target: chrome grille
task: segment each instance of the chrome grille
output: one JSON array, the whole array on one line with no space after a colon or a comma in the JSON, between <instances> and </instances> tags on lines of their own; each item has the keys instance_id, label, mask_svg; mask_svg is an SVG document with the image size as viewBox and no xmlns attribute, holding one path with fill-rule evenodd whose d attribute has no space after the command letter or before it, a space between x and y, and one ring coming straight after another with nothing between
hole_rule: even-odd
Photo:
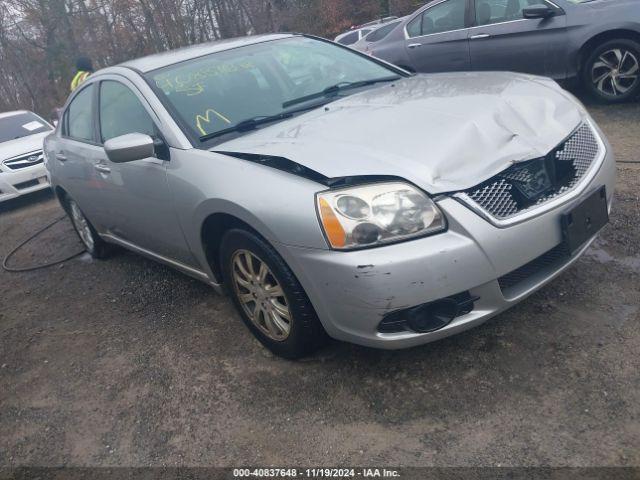
<instances>
[{"instance_id":1,"label":"chrome grille","mask_svg":"<svg viewBox=\"0 0 640 480\"><path fill-rule=\"evenodd\" d=\"M562 147L555 152L556 158L560 161L571 161L576 170L576 174L573 186L582 178L589 169L597 156L599 149L597 140L590 126L583 124L565 143Z\"/></svg>"},{"instance_id":2,"label":"chrome grille","mask_svg":"<svg viewBox=\"0 0 640 480\"><path fill-rule=\"evenodd\" d=\"M495 218L502 220L515 216L531 208L542 205L570 191L579 184L591 167L598 156L599 150L599 143L590 125L585 123L580 126L565 142L542 159L535 159L530 162L546 162L546 166L551 164L558 175L553 184L537 198L530 198L523 196L515 186L516 182L527 182L532 180L532 173L522 167L526 162L513 166L487 181L465 192L466 196Z\"/></svg>"},{"instance_id":3,"label":"chrome grille","mask_svg":"<svg viewBox=\"0 0 640 480\"><path fill-rule=\"evenodd\" d=\"M501 218L506 218L518 212L518 204L515 202L511 193L513 186L504 179L499 180L483 187L475 191L471 194L471 198L485 209L494 215Z\"/></svg>"},{"instance_id":4,"label":"chrome grille","mask_svg":"<svg viewBox=\"0 0 640 480\"><path fill-rule=\"evenodd\" d=\"M30 167L35 165L42 164L44 161L43 151L37 151L31 153L7 160L3 162L6 167L13 170L17 170Z\"/></svg>"}]
</instances>

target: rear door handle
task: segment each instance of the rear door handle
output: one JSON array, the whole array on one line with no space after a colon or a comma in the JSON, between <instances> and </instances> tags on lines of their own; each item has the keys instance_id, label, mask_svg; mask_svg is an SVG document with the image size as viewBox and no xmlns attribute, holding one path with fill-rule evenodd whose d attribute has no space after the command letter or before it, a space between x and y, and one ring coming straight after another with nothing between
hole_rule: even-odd
<instances>
[{"instance_id":1,"label":"rear door handle","mask_svg":"<svg viewBox=\"0 0 640 480\"><path fill-rule=\"evenodd\" d=\"M67 160L67 158L63 153L59 152L55 154L55 158L60 161L63 162Z\"/></svg>"},{"instance_id":2,"label":"rear door handle","mask_svg":"<svg viewBox=\"0 0 640 480\"><path fill-rule=\"evenodd\" d=\"M109 174L111 171L111 170L108 166L101 164L96 164L94 167L97 171L105 174Z\"/></svg>"},{"instance_id":3,"label":"rear door handle","mask_svg":"<svg viewBox=\"0 0 640 480\"><path fill-rule=\"evenodd\" d=\"M485 33L481 33L483 34L472 35L474 36L468 37L472 40L489 38L492 35Z\"/></svg>"},{"instance_id":4,"label":"rear door handle","mask_svg":"<svg viewBox=\"0 0 640 480\"><path fill-rule=\"evenodd\" d=\"M408 48L412 49L422 46L422 44L420 43L413 43L408 45Z\"/></svg>"}]
</instances>

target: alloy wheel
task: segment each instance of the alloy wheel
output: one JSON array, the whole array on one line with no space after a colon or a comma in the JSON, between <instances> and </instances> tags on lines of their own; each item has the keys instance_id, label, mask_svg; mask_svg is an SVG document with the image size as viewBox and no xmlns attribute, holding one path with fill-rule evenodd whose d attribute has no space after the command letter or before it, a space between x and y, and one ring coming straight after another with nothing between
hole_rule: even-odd
<instances>
[{"instance_id":1,"label":"alloy wheel","mask_svg":"<svg viewBox=\"0 0 640 480\"><path fill-rule=\"evenodd\" d=\"M74 201L70 201L69 205L71 213L71 218L76 229L82 241L89 252L93 251L95 244L92 232L88 222L79 208Z\"/></svg>"},{"instance_id":2,"label":"alloy wheel","mask_svg":"<svg viewBox=\"0 0 640 480\"><path fill-rule=\"evenodd\" d=\"M286 340L291 332L292 316L282 287L271 271L266 263L253 253L247 250L237 250L232 258L232 268L234 289L240 304L251 321L260 331L273 340L281 342Z\"/></svg>"},{"instance_id":3,"label":"alloy wheel","mask_svg":"<svg viewBox=\"0 0 640 480\"><path fill-rule=\"evenodd\" d=\"M632 52L623 48L615 48L602 53L592 65L591 78L593 83L598 91L605 96L613 97L617 97L625 94L635 87L639 80L640 70L640 63L636 55Z\"/></svg>"}]
</instances>

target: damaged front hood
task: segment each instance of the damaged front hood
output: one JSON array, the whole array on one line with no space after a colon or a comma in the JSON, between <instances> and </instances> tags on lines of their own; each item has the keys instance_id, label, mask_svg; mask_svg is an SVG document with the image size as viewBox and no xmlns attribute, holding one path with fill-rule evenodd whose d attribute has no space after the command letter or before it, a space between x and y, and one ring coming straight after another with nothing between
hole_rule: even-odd
<instances>
[{"instance_id":1,"label":"damaged front hood","mask_svg":"<svg viewBox=\"0 0 640 480\"><path fill-rule=\"evenodd\" d=\"M341 99L313 111L218 145L216 151L283 157L330 178L370 175L403 177L433 194L467 189L479 184L515 163L544 156L566 139L581 122L586 114L580 105L551 80L538 77L507 73L479 73L425 74L408 78Z\"/></svg>"}]
</instances>

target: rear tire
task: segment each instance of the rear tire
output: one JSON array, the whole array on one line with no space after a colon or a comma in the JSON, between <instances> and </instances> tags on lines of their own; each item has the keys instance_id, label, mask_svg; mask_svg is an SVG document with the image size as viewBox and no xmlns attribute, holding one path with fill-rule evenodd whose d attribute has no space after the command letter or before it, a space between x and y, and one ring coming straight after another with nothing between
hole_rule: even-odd
<instances>
[{"instance_id":1,"label":"rear tire","mask_svg":"<svg viewBox=\"0 0 640 480\"><path fill-rule=\"evenodd\" d=\"M636 98L640 93L640 44L632 40L624 39L617 39L608 41L597 47L588 57L582 69L582 82L587 91L599 102L613 104L626 102Z\"/></svg>"},{"instance_id":2,"label":"rear tire","mask_svg":"<svg viewBox=\"0 0 640 480\"><path fill-rule=\"evenodd\" d=\"M76 232L87 252L95 259L104 259L108 257L111 251L111 246L104 241L98 234L77 204L74 200L67 196L65 199L66 209L67 213Z\"/></svg>"},{"instance_id":3,"label":"rear tire","mask_svg":"<svg viewBox=\"0 0 640 480\"><path fill-rule=\"evenodd\" d=\"M258 340L273 353L286 359L296 359L309 355L325 344L328 338L304 290L293 273L281 257L270 245L257 235L242 229L233 229L226 233L221 244L220 257L226 288L245 324Z\"/></svg>"}]
</instances>

